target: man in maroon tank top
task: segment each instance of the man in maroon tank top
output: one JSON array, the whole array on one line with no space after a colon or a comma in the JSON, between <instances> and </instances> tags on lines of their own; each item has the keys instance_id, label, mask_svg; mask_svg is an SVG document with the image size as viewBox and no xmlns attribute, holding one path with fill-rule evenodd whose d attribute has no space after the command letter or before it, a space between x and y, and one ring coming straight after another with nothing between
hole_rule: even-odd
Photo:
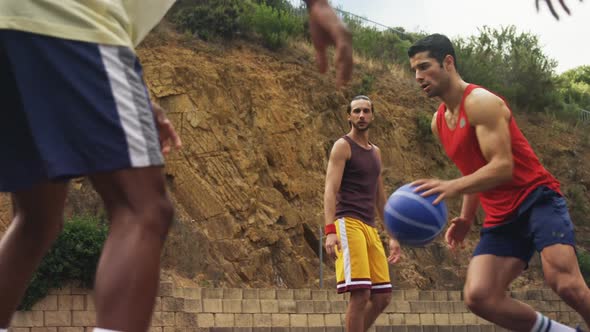
<instances>
[{"instance_id":1,"label":"man in maroon tank top","mask_svg":"<svg viewBox=\"0 0 590 332\"><path fill-rule=\"evenodd\" d=\"M353 99L348 108L350 132L335 142L330 155L327 170L324 200L326 236L325 248L329 256L336 259L337 293L350 292L350 299L346 314L346 328L347 332L366 331L390 302L392 289L389 274L388 262L395 263L399 260L401 251L398 242L391 237L389 241L389 257L386 258L384 249L375 225L374 217L376 209L382 221L385 202L385 196L381 174L381 151L369 141L368 130L373 120L374 110L372 102L365 96L358 96Z\"/></svg>"},{"instance_id":2,"label":"man in maroon tank top","mask_svg":"<svg viewBox=\"0 0 590 332\"><path fill-rule=\"evenodd\" d=\"M486 215L480 239L469 265L464 289L465 303L473 313L505 328L517 331L572 331L573 329L547 318L529 306L508 296L505 289L526 269L535 250L540 253L546 283L590 325L590 292L581 275L575 252L574 229L563 197L559 188L560 184L542 165L517 125L510 109L502 98L484 88L463 81L457 70L457 61L451 41L443 35L434 34L417 41L408 51L411 67L420 86L429 97L439 97L442 102L432 120L432 130L463 176L454 180L424 179L415 181L417 191L424 191L423 196L439 194L434 204L444 199L463 195L462 215L451 220L445 238L451 250L461 245L473 222L477 209L481 205Z\"/></svg>"}]
</instances>

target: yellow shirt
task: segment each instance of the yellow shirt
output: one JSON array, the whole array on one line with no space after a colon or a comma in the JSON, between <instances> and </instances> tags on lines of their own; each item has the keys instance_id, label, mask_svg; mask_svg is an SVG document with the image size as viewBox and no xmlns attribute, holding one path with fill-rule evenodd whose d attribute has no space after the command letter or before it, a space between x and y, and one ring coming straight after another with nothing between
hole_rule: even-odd
<instances>
[{"instance_id":1,"label":"yellow shirt","mask_svg":"<svg viewBox=\"0 0 590 332\"><path fill-rule=\"evenodd\" d=\"M23 31L60 38L103 44L127 46L131 48L138 45L151 29L159 22L175 0L0 0L0 29L7 29Z\"/></svg>"}]
</instances>

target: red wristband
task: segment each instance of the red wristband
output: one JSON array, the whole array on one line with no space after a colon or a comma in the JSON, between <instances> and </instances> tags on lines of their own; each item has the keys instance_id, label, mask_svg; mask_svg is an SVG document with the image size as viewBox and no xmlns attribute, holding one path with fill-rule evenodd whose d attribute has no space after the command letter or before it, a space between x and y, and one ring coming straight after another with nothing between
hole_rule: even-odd
<instances>
[{"instance_id":1,"label":"red wristband","mask_svg":"<svg viewBox=\"0 0 590 332\"><path fill-rule=\"evenodd\" d=\"M325 226L325 233L326 235L331 234L336 234L336 228L334 223L326 225Z\"/></svg>"}]
</instances>

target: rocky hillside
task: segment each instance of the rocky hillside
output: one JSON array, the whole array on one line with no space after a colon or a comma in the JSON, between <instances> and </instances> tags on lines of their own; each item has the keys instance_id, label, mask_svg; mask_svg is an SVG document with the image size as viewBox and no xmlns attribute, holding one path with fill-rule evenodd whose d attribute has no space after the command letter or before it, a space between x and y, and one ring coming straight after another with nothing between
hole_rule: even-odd
<instances>
[{"instance_id":1,"label":"rocky hillside","mask_svg":"<svg viewBox=\"0 0 590 332\"><path fill-rule=\"evenodd\" d=\"M272 52L246 42L206 43L176 33L164 24L155 30L141 46L139 52L150 93L167 109L184 142L184 149L169 156L165 170L171 194L177 209L176 220L163 255L166 274L172 278L205 286L258 287L314 287L319 285L320 275L318 232L323 220L323 186L328 153L334 141L347 132L346 110L347 100L362 90L368 90L375 103L377 119L371 133L372 141L382 149L386 188L389 193L406 182L425 176L449 177L458 175L442 152L418 121L431 115L437 103L426 98L403 69L384 66L357 58L354 82L347 88L336 92L332 74L321 75L316 72L310 45L298 43L279 52ZM564 182L564 191L574 187L574 198L588 203L589 170L583 166L590 160L587 135L539 114L531 118L518 116L519 123L549 169ZM450 253L440 240L427 248L417 249L405 248L405 261L391 268L395 288L457 289L461 287L469 255L478 236L477 229L471 233L466 250ZM73 182L67 210L68 215L84 213L103 214L100 203L86 180L81 179ZM324 285L334 286L333 262L323 259ZM9 205L6 195L0 199L0 222L5 228L9 221ZM534 264L515 287L520 287L539 273L539 267ZM585 221L578 221L578 238L587 238ZM452 212L458 212L459 201L449 202Z\"/></svg>"}]
</instances>

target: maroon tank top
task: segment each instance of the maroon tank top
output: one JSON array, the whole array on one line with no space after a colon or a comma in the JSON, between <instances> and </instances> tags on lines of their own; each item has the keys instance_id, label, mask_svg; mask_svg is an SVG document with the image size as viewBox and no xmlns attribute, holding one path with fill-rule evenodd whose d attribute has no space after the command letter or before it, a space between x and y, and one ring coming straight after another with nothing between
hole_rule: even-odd
<instances>
[{"instance_id":1,"label":"maroon tank top","mask_svg":"<svg viewBox=\"0 0 590 332\"><path fill-rule=\"evenodd\" d=\"M339 192L336 198L336 218L351 217L359 220L371 226L375 225L374 219L375 215L375 204L378 178L381 172L381 168L375 147L371 144L370 149L366 149L360 146L349 137L345 135L343 137L349 144L351 148L351 155L350 159L346 161Z\"/></svg>"}]
</instances>

